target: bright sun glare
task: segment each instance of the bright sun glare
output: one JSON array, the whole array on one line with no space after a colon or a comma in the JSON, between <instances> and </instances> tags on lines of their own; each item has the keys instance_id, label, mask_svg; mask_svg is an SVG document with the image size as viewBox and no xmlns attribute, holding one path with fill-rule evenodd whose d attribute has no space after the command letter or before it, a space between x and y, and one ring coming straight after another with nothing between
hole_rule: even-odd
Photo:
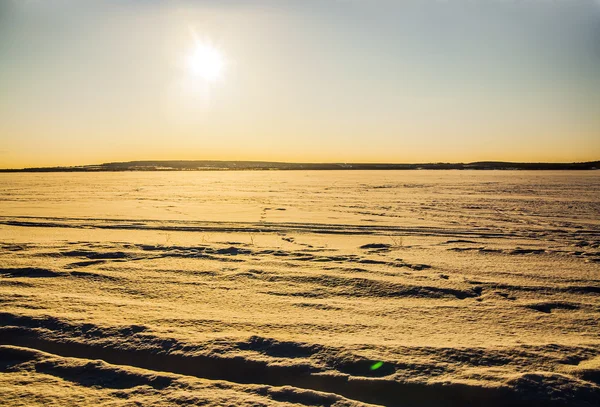
<instances>
[{"instance_id":1,"label":"bright sun glare","mask_svg":"<svg viewBox=\"0 0 600 407\"><path fill-rule=\"evenodd\" d=\"M188 58L188 65L191 73L202 78L208 82L213 82L221 78L225 64L223 56L219 50L210 44L197 43Z\"/></svg>"}]
</instances>

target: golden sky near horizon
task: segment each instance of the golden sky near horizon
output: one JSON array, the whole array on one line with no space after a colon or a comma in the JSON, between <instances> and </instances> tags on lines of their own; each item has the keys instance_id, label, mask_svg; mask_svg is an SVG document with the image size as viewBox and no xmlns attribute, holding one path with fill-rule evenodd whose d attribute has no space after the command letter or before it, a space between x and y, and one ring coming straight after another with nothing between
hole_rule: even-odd
<instances>
[{"instance_id":1,"label":"golden sky near horizon","mask_svg":"<svg viewBox=\"0 0 600 407\"><path fill-rule=\"evenodd\" d=\"M90 164L114 161L176 159L366 162L579 161L600 160L600 4L596 1L504 1L432 0L399 2L390 0L138 1L0 0L0 168Z\"/></svg>"}]
</instances>

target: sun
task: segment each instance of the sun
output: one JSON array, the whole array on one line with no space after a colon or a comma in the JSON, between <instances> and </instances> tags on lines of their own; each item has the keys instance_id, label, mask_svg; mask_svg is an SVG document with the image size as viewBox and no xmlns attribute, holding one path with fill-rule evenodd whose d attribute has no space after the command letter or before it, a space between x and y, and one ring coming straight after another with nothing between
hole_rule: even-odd
<instances>
[{"instance_id":1,"label":"sun","mask_svg":"<svg viewBox=\"0 0 600 407\"><path fill-rule=\"evenodd\" d=\"M224 58L220 50L209 44L197 43L195 47L188 56L188 67L192 75L203 78L206 82L214 82L222 77L225 64Z\"/></svg>"}]
</instances>

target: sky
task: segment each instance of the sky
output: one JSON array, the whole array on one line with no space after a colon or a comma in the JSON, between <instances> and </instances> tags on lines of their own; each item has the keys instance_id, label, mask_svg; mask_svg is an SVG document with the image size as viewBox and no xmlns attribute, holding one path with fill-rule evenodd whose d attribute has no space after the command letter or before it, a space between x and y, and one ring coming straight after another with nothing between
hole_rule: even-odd
<instances>
[{"instance_id":1,"label":"sky","mask_svg":"<svg viewBox=\"0 0 600 407\"><path fill-rule=\"evenodd\" d=\"M499 161L588 161L600 159L600 0L237 0L144 0L0 0L0 168L92 164L115 161L176 159L251 160L309 162L389 162L393 163Z\"/></svg>"}]
</instances>

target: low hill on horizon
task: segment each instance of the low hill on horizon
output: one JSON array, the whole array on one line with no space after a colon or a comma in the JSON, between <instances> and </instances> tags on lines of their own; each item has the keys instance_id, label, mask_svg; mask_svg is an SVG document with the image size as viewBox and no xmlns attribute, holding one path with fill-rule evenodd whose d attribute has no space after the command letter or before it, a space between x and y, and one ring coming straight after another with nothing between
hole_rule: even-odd
<instances>
[{"instance_id":1,"label":"low hill on horizon","mask_svg":"<svg viewBox=\"0 0 600 407\"><path fill-rule=\"evenodd\" d=\"M600 161L565 163L526 163L491 161L484 161L468 163L420 163L412 164L390 163L304 163L253 161L226 161L204 160L149 160L145 161L114 162L94 165L24 168L20 169L0 169L0 172L89 172L112 171L199 171L222 170L426 170L445 170L449 169L462 170L593 170L600 169Z\"/></svg>"}]
</instances>

